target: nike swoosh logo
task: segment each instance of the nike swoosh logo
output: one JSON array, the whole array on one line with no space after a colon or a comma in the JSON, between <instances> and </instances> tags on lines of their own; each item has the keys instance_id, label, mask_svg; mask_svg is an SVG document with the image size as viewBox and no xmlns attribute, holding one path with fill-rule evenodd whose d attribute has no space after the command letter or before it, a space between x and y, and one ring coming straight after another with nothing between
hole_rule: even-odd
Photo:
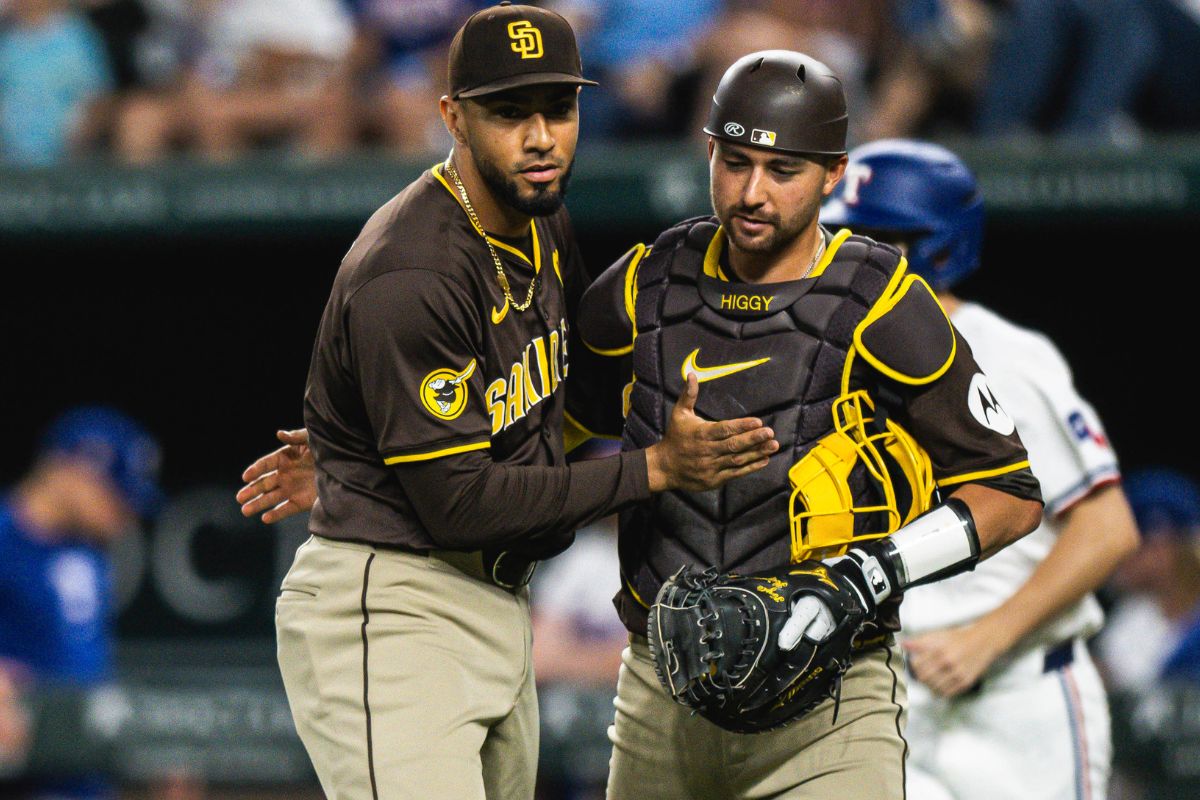
<instances>
[{"instance_id":1,"label":"nike swoosh logo","mask_svg":"<svg viewBox=\"0 0 1200 800\"><path fill-rule=\"evenodd\" d=\"M509 304L506 298L503 309L497 310L494 305L491 314L491 319L492 323L498 325L507 315L509 308Z\"/></svg>"},{"instance_id":2,"label":"nike swoosh logo","mask_svg":"<svg viewBox=\"0 0 1200 800\"><path fill-rule=\"evenodd\" d=\"M696 360L700 349L696 349L688 355L683 363L681 372L686 383L688 372L695 373L700 383L717 379L760 365L769 361L771 357L766 357L752 361L707 367L701 367Z\"/></svg>"}]
</instances>

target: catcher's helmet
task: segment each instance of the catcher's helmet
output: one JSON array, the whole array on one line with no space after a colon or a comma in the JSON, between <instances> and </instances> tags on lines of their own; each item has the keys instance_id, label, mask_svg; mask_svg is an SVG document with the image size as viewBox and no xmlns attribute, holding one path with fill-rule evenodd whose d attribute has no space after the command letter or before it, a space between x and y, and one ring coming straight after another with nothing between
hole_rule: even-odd
<instances>
[{"instance_id":1,"label":"catcher's helmet","mask_svg":"<svg viewBox=\"0 0 1200 800\"><path fill-rule=\"evenodd\" d=\"M821 211L821 221L827 225L848 227L860 233L886 239L890 233L901 235L910 243L907 255L909 269L927 280L934 289L947 289L978 268L983 229L983 204L974 175L960 159L946 148L930 143L896 139L879 141L858 147L851 151L845 177Z\"/></svg>"},{"instance_id":2,"label":"catcher's helmet","mask_svg":"<svg viewBox=\"0 0 1200 800\"><path fill-rule=\"evenodd\" d=\"M768 50L750 54L739 59L724 74L714 95L705 133L724 140L785 152L801 154L841 155L846 152L847 111L842 83L823 63L801 53L783 50Z\"/></svg>"}]
</instances>

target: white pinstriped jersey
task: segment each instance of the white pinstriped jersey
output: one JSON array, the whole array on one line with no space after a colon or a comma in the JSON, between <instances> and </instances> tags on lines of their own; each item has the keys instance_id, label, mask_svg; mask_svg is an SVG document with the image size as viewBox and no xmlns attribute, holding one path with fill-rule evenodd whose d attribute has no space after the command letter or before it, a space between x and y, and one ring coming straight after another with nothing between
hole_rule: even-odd
<instances>
[{"instance_id":1,"label":"white pinstriped jersey","mask_svg":"<svg viewBox=\"0 0 1200 800\"><path fill-rule=\"evenodd\" d=\"M1064 511L1095 488L1120 479L1117 460L1094 409L1076 391L1069 366L1053 343L1044 335L1018 326L978 304L964 303L951 315L956 328L967 339L1001 406L1011 415L1029 454L1032 470L1039 480L1046 503L1045 517L1038 529L977 566L976 570L906 592L901 608L903 632L910 635L966 624L996 608L1020 588L1050 551L1058 534L1057 520ZM1090 595L1030 635L1023 644L1029 646L1053 643L1069 637L1091 635L1103 624L1103 614L1095 598Z\"/></svg>"}]
</instances>

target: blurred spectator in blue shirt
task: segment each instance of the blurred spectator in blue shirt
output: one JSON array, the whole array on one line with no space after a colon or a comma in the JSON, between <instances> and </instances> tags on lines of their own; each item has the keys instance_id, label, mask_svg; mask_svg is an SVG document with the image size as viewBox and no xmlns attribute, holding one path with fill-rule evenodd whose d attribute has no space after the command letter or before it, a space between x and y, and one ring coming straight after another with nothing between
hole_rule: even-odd
<instances>
[{"instance_id":1,"label":"blurred spectator in blue shirt","mask_svg":"<svg viewBox=\"0 0 1200 800\"><path fill-rule=\"evenodd\" d=\"M862 123L862 140L919 136L927 138L944 134L947 128L965 130L970 127L980 85L983 81L996 34L999 0L894 0L890 17L893 39L882 48L872 107Z\"/></svg>"},{"instance_id":2,"label":"blurred spectator in blue shirt","mask_svg":"<svg viewBox=\"0 0 1200 800\"><path fill-rule=\"evenodd\" d=\"M1142 534L1142 546L1116 570L1112 584L1121 594L1098 641L1098 651L1104 664L1106 677L1113 689L1139 693L1153 687L1164 677L1180 676L1200 678L1200 489L1189 477L1170 469L1146 469L1126 476L1124 487Z\"/></svg>"},{"instance_id":3,"label":"blurred spectator in blue shirt","mask_svg":"<svg viewBox=\"0 0 1200 800\"><path fill-rule=\"evenodd\" d=\"M340 0L150 0L150 21L141 49L149 86L124 97L114 137L116 149L123 160L135 163L153 162L176 150L194 149L212 160L228 161L262 145L306 148L315 121L325 112L321 96L348 53L353 33L351 18Z\"/></svg>"},{"instance_id":4,"label":"blurred spectator in blue shirt","mask_svg":"<svg viewBox=\"0 0 1200 800\"><path fill-rule=\"evenodd\" d=\"M92 135L97 101L102 99L112 83L103 43L82 15L72 9L68 0L10 0L0 28L0 159L22 165L50 165L73 153Z\"/></svg>"},{"instance_id":5,"label":"blurred spectator in blue shirt","mask_svg":"<svg viewBox=\"0 0 1200 800\"><path fill-rule=\"evenodd\" d=\"M309 151L318 156L335 156L366 142L404 156L424 155L450 146L436 103L446 90L448 45L455 32L473 12L494 4L488 0L342 0L355 22L355 35L350 51L327 86L310 120Z\"/></svg>"},{"instance_id":6,"label":"blurred spectator in blue shirt","mask_svg":"<svg viewBox=\"0 0 1200 800\"><path fill-rule=\"evenodd\" d=\"M581 137L626 138L650 135L677 134L685 131L690 118L690 107L680 104L677 84L696 68L696 45L715 22L724 5L720 0L559 0L548 5L569 19L579 38L582 60L588 75L595 75L600 84L596 91L582 93L580 100L582 119Z\"/></svg>"},{"instance_id":7,"label":"blurred spectator in blue shirt","mask_svg":"<svg viewBox=\"0 0 1200 800\"><path fill-rule=\"evenodd\" d=\"M1145 11L1152 21L1157 46L1152 70L1141 88L1136 109L1139 121L1148 129L1156 131L1200 131L1200 82L1196 78L1200 73L1200 0L1143 0Z\"/></svg>"},{"instance_id":8,"label":"blurred spectator in blue shirt","mask_svg":"<svg viewBox=\"0 0 1200 800\"><path fill-rule=\"evenodd\" d=\"M107 545L132 529L137 515L149 512L158 502L159 451L155 440L135 421L111 409L85 406L66 413L50 426L34 467L0 503L0 666L18 687L63 685L78 688L98 687L113 677L113 618ZM101 798L113 795L103 776L70 776L36 787L35 795L65 798Z\"/></svg>"},{"instance_id":9,"label":"blurred spectator in blue shirt","mask_svg":"<svg viewBox=\"0 0 1200 800\"><path fill-rule=\"evenodd\" d=\"M1037 132L1131 144L1139 139L1131 115L1134 98L1153 65L1156 49L1155 30L1144 0L1013 0L990 64L979 105L978 132L986 136L1026 135Z\"/></svg>"}]
</instances>

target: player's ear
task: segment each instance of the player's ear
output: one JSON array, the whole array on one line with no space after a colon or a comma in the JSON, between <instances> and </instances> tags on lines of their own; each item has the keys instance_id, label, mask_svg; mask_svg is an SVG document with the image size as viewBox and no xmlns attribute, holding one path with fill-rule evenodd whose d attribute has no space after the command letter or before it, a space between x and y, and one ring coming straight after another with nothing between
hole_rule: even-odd
<instances>
[{"instance_id":1,"label":"player's ear","mask_svg":"<svg viewBox=\"0 0 1200 800\"><path fill-rule=\"evenodd\" d=\"M445 126L447 130L458 144L466 145L466 140L464 129L465 119L462 106L459 101L454 100L444 94L439 101L439 109Z\"/></svg>"},{"instance_id":2,"label":"player's ear","mask_svg":"<svg viewBox=\"0 0 1200 800\"><path fill-rule=\"evenodd\" d=\"M848 162L848 157L845 153L830 161L826 168L826 174L823 189L823 196L829 196L844 176Z\"/></svg>"}]
</instances>

